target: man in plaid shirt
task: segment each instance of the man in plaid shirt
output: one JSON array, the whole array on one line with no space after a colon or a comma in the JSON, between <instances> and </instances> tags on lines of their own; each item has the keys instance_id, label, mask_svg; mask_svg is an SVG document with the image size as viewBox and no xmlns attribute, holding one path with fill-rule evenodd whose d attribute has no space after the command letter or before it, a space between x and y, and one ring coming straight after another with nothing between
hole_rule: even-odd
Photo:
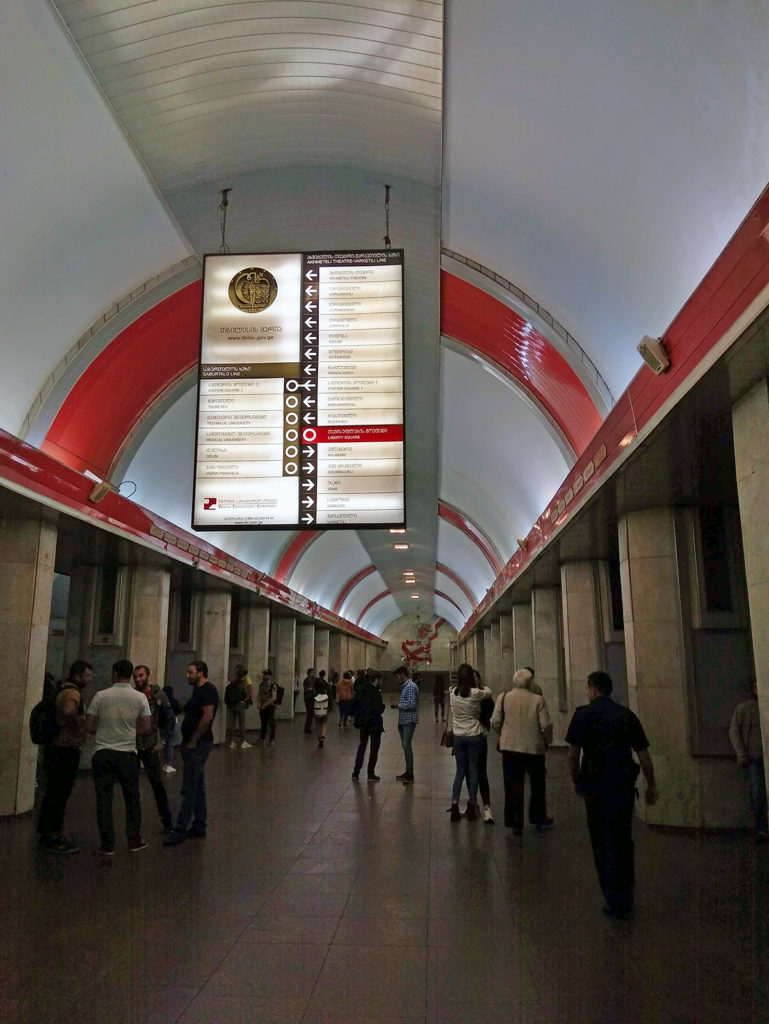
<instances>
[{"instance_id":1,"label":"man in plaid shirt","mask_svg":"<svg viewBox=\"0 0 769 1024\"><path fill-rule=\"evenodd\" d=\"M402 689L399 703L390 706L394 709L398 708L399 714L398 729L405 756L406 769L403 774L396 776L396 780L408 785L414 782L413 765L412 739L418 721L419 699L419 689L417 685L409 676L409 670L404 666L400 666L395 673L396 678L402 683Z\"/></svg>"}]
</instances>

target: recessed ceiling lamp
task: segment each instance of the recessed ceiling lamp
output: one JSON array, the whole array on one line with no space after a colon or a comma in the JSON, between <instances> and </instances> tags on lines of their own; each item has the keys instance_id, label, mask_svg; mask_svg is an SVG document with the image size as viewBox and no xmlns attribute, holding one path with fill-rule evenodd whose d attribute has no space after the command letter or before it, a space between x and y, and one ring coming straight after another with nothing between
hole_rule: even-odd
<instances>
[{"instance_id":1,"label":"recessed ceiling lamp","mask_svg":"<svg viewBox=\"0 0 769 1024\"><path fill-rule=\"evenodd\" d=\"M419 600L419 595L414 593L413 592L410 596L411 599L415 600Z\"/></svg>"},{"instance_id":2,"label":"recessed ceiling lamp","mask_svg":"<svg viewBox=\"0 0 769 1024\"><path fill-rule=\"evenodd\" d=\"M390 534L405 534L407 530L400 528L392 528L388 530Z\"/></svg>"},{"instance_id":3,"label":"recessed ceiling lamp","mask_svg":"<svg viewBox=\"0 0 769 1024\"><path fill-rule=\"evenodd\" d=\"M394 543L392 547L396 550L408 550L410 546L408 543Z\"/></svg>"}]
</instances>

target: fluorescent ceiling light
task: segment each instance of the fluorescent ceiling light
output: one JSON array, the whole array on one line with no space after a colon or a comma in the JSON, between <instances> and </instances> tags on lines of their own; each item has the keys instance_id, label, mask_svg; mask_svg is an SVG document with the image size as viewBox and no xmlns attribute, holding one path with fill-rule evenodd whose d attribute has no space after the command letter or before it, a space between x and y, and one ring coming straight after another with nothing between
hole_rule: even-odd
<instances>
[{"instance_id":1,"label":"fluorescent ceiling light","mask_svg":"<svg viewBox=\"0 0 769 1024\"><path fill-rule=\"evenodd\" d=\"M408 543L394 543L392 547L396 550L408 550L410 546Z\"/></svg>"},{"instance_id":2,"label":"fluorescent ceiling light","mask_svg":"<svg viewBox=\"0 0 769 1024\"><path fill-rule=\"evenodd\" d=\"M393 528L389 529L389 534L405 534L406 530L405 529L397 528Z\"/></svg>"},{"instance_id":3,"label":"fluorescent ceiling light","mask_svg":"<svg viewBox=\"0 0 769 1024\"><path fill-rule=\"evenodd\" d=\"M413 592L410 596L411 599L417 600L419 599L419 595L414 593Z\"/></svg>"}]
</instances>

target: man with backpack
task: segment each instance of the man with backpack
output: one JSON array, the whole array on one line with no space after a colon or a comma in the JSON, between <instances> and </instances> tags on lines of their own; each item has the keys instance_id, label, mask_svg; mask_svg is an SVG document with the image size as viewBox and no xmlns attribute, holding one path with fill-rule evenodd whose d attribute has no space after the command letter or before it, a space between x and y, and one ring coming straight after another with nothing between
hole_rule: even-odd
<instances>
[{"instance_id":1,"label":"man with backpack","mask_svg":"<svg viewBox=\"0 0 769 1024\"><path fill-rule=\"evenodd\" d=\"M133 678L135 689L146 697L150 708L152 724L150 731L143 735L137 736L137 752L140 764L144 766L146 776L151 786L161 824L161 829L164 834L171 830L172 818L168 798L161 775L160 752L163 748L162 736L170 721L175 718L167 696L158 685L150 683L150 669L144 665L136 665L133 671Z\"/></svg>"},{"instance_id":2,"label":"man with backpack","mask_svg":"<svg viewBox=\"0 0 769 1024\"><path fill-rule=\"evenodd\" d=\"M86 739L85 716L81 692L92 680L92 667L87 661L77 660L72 664L68 677L55 692L33 710L32 719L37 718L39 725L31 720L32 740L43 745L43 770L46 777L46 789L41 806L37 827L39 848L49 852L67 854L80 852L80 847L63 836L63 824L66 805L78 771L81 749Z\"/></svg>"}]
</instances>

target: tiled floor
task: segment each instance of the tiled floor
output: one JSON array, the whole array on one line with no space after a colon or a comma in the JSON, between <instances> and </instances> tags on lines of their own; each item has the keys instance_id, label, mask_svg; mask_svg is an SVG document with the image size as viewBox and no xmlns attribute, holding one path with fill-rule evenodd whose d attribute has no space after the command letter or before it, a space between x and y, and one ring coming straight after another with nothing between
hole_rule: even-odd
<instances>
[{"instance_id":1,"label":"tiled floor","mask_svg":"<svg viewBox=\"0 0 769 1024\"><path fill-rule=\"evenodd\" d=\"M302 733L302 719L280 724L276 750L215 751L208 765L210 828L208 839L170 850L161 848L150 790L142 783L148 850L133 856L121 847L112 861L99 860L91 779L79 779L68 810L67 830L86 843L86 853L60 859L34 851L32 818L1 824L0 1019L8 1024L252 1024L478 1024L482 1022L763 1022L769 1020L769 924L766 914L769 849L754 847L745 836L666 835L635 825L638 885L637 911L631 923L604 920L580 804L570 791L563 752L549 754L548 799L557 824L550 834L515 837L502 826L500 758L489 753L496 824L450 823L446 812L454 761L438 743L439 727L426 715L415 734L417 784L406 788L393 780L403 763L393 715L384 736L377 786L349 779L358 734L331 727L324 751ZM180 772L168 787L177 803Z\"/></svg>"}]
</instances>

